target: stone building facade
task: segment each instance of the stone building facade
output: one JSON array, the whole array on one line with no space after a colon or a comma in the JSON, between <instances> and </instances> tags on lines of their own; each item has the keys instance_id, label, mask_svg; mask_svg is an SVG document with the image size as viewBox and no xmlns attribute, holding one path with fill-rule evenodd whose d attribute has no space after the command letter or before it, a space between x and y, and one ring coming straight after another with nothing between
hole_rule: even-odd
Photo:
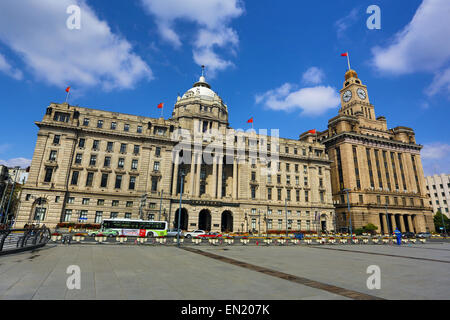
<instances>
[{"instance_id":1,"label":"stone building facade","mask_svg":"<svg viewBox=\"0 0 450 320\"><path fill-rule=\"evenodd\" d=\"M126 218L170 221L170 228L178 224L178 216L183 230L239 231L294 230L335 230L335 223L331 189L330 161L325 151L325 147L307 135L298 140L285 139L262 132L233 130L228 124L228 108L202 76L183 96L178 97L170 119L159 119L91 109L63 104L51 103L42 120L36 123L39 131L28 179L22 193L21 204L15 225L20 227L27 223L44 223L52 228L59 222L75 222L98 223L107 218ZM178 215L181 189L182 193L182 213Z\"/></svg>"},{"instance_id":2,"label":"stone building facade","mask_svg":"<svg viewBox=\"0 0 450 320\"><path fill-rule=\"evenodd\" d=\"M353 230L371 223L377 226L379 233L386 233L398 227L401 232L409 231L416 232L434 231L433 217L426 191L426 185L420 155L421 146L416 143L414 131L410 128L400 126L388 130L386 118L382 116L376 117L374 107L370 102L367 89L354 70L348 70L345 75L344 85L340 91L342 104L338 115L328 121L328 129L318 134L319 141L325 145L332 164L331 171L333 198L336 209L337 224L339 229L350 227L350 218ZM347 189L350 205L350 216L348 210L347 193Z\"/></svg>"},{"instance_id":3,"label":"stone building facade","mask_svg":"<svg viewBox=\"0 0 450 320\"><path fill-rule=\"evenodd\" d=\"M450 206L450 174L439 174L441 175L434 174L436 175L426 177L426 185L427 193L430 198L430 206L432 206L434 215L440 210L440 212L450 218L449 208Z\"/></svg>"}]
</instances>

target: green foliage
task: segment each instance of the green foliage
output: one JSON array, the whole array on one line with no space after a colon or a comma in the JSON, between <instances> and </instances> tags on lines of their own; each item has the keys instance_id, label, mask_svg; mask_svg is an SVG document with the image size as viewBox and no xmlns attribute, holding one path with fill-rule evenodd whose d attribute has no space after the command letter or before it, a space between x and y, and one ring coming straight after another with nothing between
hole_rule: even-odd
<instances>
[{"instance_id":1,"label":"green foliage","mask_svg":"<svg viewBox=\"0 0 450 320\"><path fill-rule=\"evenodd\" d=\"M355 229L354 232L357 235L362 235L363 233L367 233L374 234L378 227L371 223L369 223L361 228Z\"/></svg>"},{"instance_id":2,"label":"green foliage","mask_svg":"<svg viewBox=\"0 0 450 320\"><path fill-rule=\"evenodd\" d=\"M434 221L435 228L437 232L443 232L446 230L440 230L440 227L443 227L445 224L445 227L448 233L450 230L450 219L445 215L443 215L439 209L433 219ZM443 223L444 220L444 225Z\"/></svg>"}]
</instances>

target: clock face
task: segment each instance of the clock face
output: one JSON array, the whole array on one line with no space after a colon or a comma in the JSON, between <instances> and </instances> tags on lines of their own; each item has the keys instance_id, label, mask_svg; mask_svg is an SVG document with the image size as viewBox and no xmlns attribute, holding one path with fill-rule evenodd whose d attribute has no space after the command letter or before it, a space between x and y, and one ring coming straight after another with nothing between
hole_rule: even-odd
<instances>
[{"instance_id":1,"label":"clock face","mask_svg":"<svg viewBox=\"0 0 450 320\"><path fill-rule=\"evenodd\" d=\"M343 101L346 102L350 101L350 100L352 97L352 92L349 90L347 90L343 95Z\"/></svg>"},{"instance_id":2,"label":"clock face","mask_svg":"<svg viewBox=\"0 0 450 320\"><path fill-rule=\"evenodd\" d=\"M357 91L357 93L360 99L364 100L366 97L366 93L363 89L359 88Z\"/></svg>"}]
</instances>

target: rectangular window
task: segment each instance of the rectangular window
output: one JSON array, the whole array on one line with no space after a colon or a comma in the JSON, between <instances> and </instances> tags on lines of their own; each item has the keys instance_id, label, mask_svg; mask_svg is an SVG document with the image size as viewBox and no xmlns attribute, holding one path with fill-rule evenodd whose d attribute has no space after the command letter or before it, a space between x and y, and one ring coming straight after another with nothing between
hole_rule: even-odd
<instances>
[{"instance_id":1,"label":"rectangular window","mask_svg":"<svg viewBox=\"0 0 450 320\"><path fill-rule=\"evenodd\" d=\"M268 194L268 200L272 200L272 188L268 188L267 190Z\"/></svg>"},{"instance_id":2,"label":"rectangular window","mask_svg":"<svg viewBox=\"0 0 450 320\"><path fill-rule=\"evenodd\" d=\"M126 203L126 207L133 207L133 201L127 201Z\"/></svg>"},{"instance_id":3,"label":"rectangular window","mask_svg":"<svg viewBox=\"0 0 450 320\"><path fill-rule=\"evenodd\" d=\"M290 175L287 175L286 178L286 184L290 184Z\"/></svg>"},{"instance_id":4,"label":"rectangular window","mask_svg":"<svg viewBox=\"0 0 450 320\"><path fill-rule=\"evenodd\" d=\"M309 202L309 193L306 189L305 192L305 202Z\"/></svg>"},{"instance_id":5,"label":"rectangular window","mask_svg":"<svg viewBox=\"0 0 450 320\"><path fill-rule=\"evenodd\" d=\"M376 163L377 173L379 184L379 188L381 189L383 188L382 177L380 165L379 158L379 150L374 150Z\"/></svg>"},{"instance_id":6,"label":"rectangular window","mask_svg":"<svg viewBox=\"0 0 450 320\"><path fill-rule=\"evenodd\" d=\"M50 152L49 161L56 161L57 151L55 150L51 150Z\"/></svg>"},{"instance_id":7,"label":"rectangular window","mask_svg":"<svg viewBox=\"0 0 450 320\"><path fill-rule=\"evenodd\" d=\"M142 133L142 126L137 126L137 133Z\"/></svg>"},{"instance_id":8,"label":"rectangular window","mask_svg":"<svg viewBox=\"0 0 450 320\"><path fill-rule=\"evenodd\" d=\"M54 135L53 144L58 145L59 145L60 141L60 135Z\"/></svg>"},{"instance_id":9,"label":"rectangular window","mask_svg":"<svg viewBox=\"0 0 450 320\"><path fill-rule=\"evenodd\" d=\"M122 176L123 175L116 175L115 187L116 189L120 189L121 188Z\"/></svg>"},{"instance_id":10,"label":"rectangular window","mask_svg":"<svg viewBox=\"0 0 450 320\"><path fill-rule=\"evenodd\" d=\"M279 202L280 201L282 200L281 193L281 189L277 189L277 194Z\"/></svg>"},{"instance_id":11,"label":"rectangular window","mask_svg":"<svg viewBox=\"0 0 450 320\"><path fill-rule=\"evenodd\" d=\"M113 219L118 217L118 212L111 212L110 214L110 218Z\"/></svg>"},{"instance_id":12,"label":"rectangular window","mask_svg":"<svg viewBox=\"0 0 450 320\"><path fill-rule=\"evenodd\" d=\"M101 183L100 187L104 188L107 187L108 175L107 173L102 173L101 182Z\"/></svg>"},{"instance_id":13,"label":"rectangular window","mask_svg":"<svg viewBox=\"0 0 450 320\"><path fill-rule=\"evenodd\" d=\"M70 114L66 113L59 112L55 112L53 120L55 121L62 122L68 122L70 118Z\"/></svg>"},{"instance_id":14,"label":"rectangular window","mask_svg":"<svg viewBox=\"0 0 450 320\"><path fill-rule=\"evenodd\" d=\"M126 153L126 149L127 145L122 143L120 147L120 153Z\"/></svg>"},{"instance_id":15,"label":"rectangular window","mask_svg":"<svg viewBox=\"0 0 450 320\"><path fill-rule=\"evenodd\" d=\"M56 196L55 199L55 203L58 203L60 199L60 196Z\"/></svg>"},{"instance_id":16,"label":"rectangular window","mask_svg":"<svg viewBox=\"0 0 450 320\"><path fill-rule=\"evenodd\" d=\"M107 142L107 146L106 151L108 152L112 152L113 150L113 142Z\"/></svg>"},{"instance_id":17,"label":"rectangular window","mask_svg":"<svg viewBox=\"0 0 450 320\"><path fill-rule=\"evenodd\" d=\"M124 168L124 164L125 160L124 158L119 158L118 161L118 168Z\"/></svg>"},{"instance_id":18,"label":"rectangular window","mask_svg":"<svg viewBox=\"0 0 450 320\"><path fill-rule=\"evenodd\" d=\"M94 222L97 224L100 224L102 221L103 212L101 211L96 211L95 220Z\"/></svg>"},{"instance_id":19,"label":"rectangular window","mask_svg":"<svg viewBox=\"0 0 450 320\"><path fill-rule=\"evenodd\" d=\"M355 172L356 183L357 189L361 189L361 186L359 172L359 168L357 155L357 151L356 147L353 147L353 156Z\"/></svg>"},{"instance_id":20,"label":"rectangular window","mask_svg":"<svg viewBox=\"0 0 450 320\"><path fill-rule=\"evenodd\" d=\"M124 131L127 132L129 131L130 125L128 124L124 124Z\"/></svg>"},{"instance_id":21,"label":"rectangular window","mask_svg":"<svg viewBox=\"0 0 450 320\"><path fill-rule=\"evenodd\" d=\"M156 157L160 157L161 155L161 148L160 147L156 147L155 151L155 155Z\"/></svg>"},{"instance_id":22,"label":"rectangular window","mask_svg":"<svg viewBox=\"0 0 450 320\"><path fill-rule=\"evenodd\" d=\"M93 146L92 148L93 150L97 150L99 149L99 145L100 141L98 140L94 140L93 142Z\"/></svg>"},{"instance_id":23,"label":"rectangular window","mask_svg":"<svg viewBox=\"0 0 450 320\"><path fill-rule=\"evenodd\" d=\"M80 138L79 140L78 147L80 148L84 148L85 146L85 140L84 138Z\"/></svg>"},{"instance_id":24,"label":"rectangular window","mask_svg":"<svg viewBox=\"0 0 450 320\"><path fill-rule=\"evenodd\" d=\"M51 182L53 170L53 168L46 168L44 180L44 182Z\"/></svg>"},{"instance_id":25,"label":"rectangular window","mask_svg":"<svg viewBox=\"0 0 450 320\"><path fill-rule=\"evenodd\" d=\"M71 221L72 211L71 209L66 209L65 212L64 218L64 222L69 222Z\"/></svg>"},{"instance_id":26,"label":"rectangular window","mask_svg":"<svg viewBox=\"0 0 450 320\"><path fill-rule=\"evenodd\" d=\"M82 160L82 154L78 153L77 155L76 153L75 164L81 164Z\"/></svg>"},{"instance_id":27,"label":"rectangular window","mask_svg":"<svg viewBox=\"0 0 450 320\"><path fill-rule=\"evenodd\" d=\"M371 188L373 188L375 187L374 182L372 167L372 163L371 159L370 150L369 148L366 148L366 152L368 167L370 180L370 184Z\"/></svg>"},{"instance_id":28,"label":"rectangular window","mask_svg":"<svg viewBox=\"0 0 450 320\"><path fill-rule=\"evenodd\" d=\"M300 190L296 190L296 201L299 202L300 202Z\"/></svg>"},{"instance_id":29,"label":"rectangular window","mask_svg":"<svg viewBox=\"0 0 450 320\"><path fill-rule=\"evenodd\" d=\"M157 160L156 162L155 160L153 170L155 171L159 171L160 164Z\"/></svg>"},{"instance_id":30,"label":"rectangular window","mask_svg":"<svg viewBox=\"0 0 450 320\"><path fill-rule=\"evenodd\" d=\"M151 191L154 192L158 191L157 190L157 188L158 180L156 178L153 178L152 181Z\"/></svg>"},{"instance_id":31,"label":"rectangular window","mask_svg":"<svg viewBox=\"0 0 450 320\"><path fill-rule=\"evenodd\" d=\"M278 219L278 230L282 230L282 219Z\"/></svg>"},{"instance_id":32,"label":"rectangular window","mask_svg":"<svg viewBox=\"0 0 450 320\"><path fill-rule=\"evenodd\" d=\"M95 166L96 164L97 156L95 155L91 155L90 161L89 164L91 166Z\"/></svg>"},{"instance_id":33,"label":"rectangular window","mask_svg":"<svg viewBox=\"0 0 450 320\"><path fill-rule=\"evenodd\" d=\"M111 130L115 130L117 127L117 123L115 122L111 122L110 130L111 128Z\"/></svg>"},{"instance_id":34,"label":"rectangular window","mask_svg":"<svg viewBox=\"0 0 450 320\"><path fill-rule=\"evenodd\" d=\"M76 171L72 172L72 181L71 179L70 184L74 186L78 184L78 176L80 175L80 171Z\"/></svg>"},{"instance_id":35,"label":"rectangular window","mask_svg":"<svg viewBox=\"0 0 450 320\"><path fill-rule=\"evenodd\" d=\"M89 203L90 199L88 198L83 198L82 201L82 205L89 205Z\"/></svg>"},{"instance_id":36,"label":"rectangular window","mask_svg":"<svg viewBox=\"0 0 450 320\"><path fill-rule=\"evenodd\" d=\"M125 213L125 219L131 219L131 213Z\"/></svg>"},{"instance_id":37,"label":"rectangular window","mask_svg":"<svg viewBox=\"0 0 450 320\"><path fill-rule=\"evenodd\" d=\"M119 200L112 200L112 206L115 207L119 206Z\"/></svg>"},{"instance_id":38,"label":"rectangular window","mask_svg":"<svg viewBox=\"0 0 450 320\"><path fill-rule=\"evenodd\" d=\"M87 215L88 211L86 210L81 210L79 214L79 220L82 220L80 221L85 222L87 219Z\"/></svg>"},{"instance_id":39,"label":"rectangular window","mask_svg":"<svg viewBox=\"0 0 450 320\"><path fill-rule=\"evenodd\" d=\"M111 158L110 156L106 156L104 160L104 167L110 167L111 163Z\"/></svg>"},{"instance_id":40,"label":"rectangular window","mask_svg":"<svg viewBox=\"0 0 450 320\"><path fill-rule=\"evenodd\" d=\"M98 207L99 206L103 206L104 204L104 199L98 199L97 202Z\"/></svg>"},{"instance_id":41,"label":"rectangular window","mask_svg":"<svg viewBox=\"0 0 450 320\"><path fill-rule=\"evenodd\" d=\"M138 161L137 159L133 159L132 161L131 168L133 170L137 170L138 168Z\"/></svg>"},{"instance_id":42,"label":"rectangular window","mask_svg":"<svg viewBox=\"0 0 450 320\"><path fill-rule=\"evenodd\" d=\"M272 219L268 219L267 222L267 229L270 230L273 228L272 222L273 220Z\"/></svg>"},{"instance_id":43,"label":"rectangular window","mask_svg":"<svg viewBox=\"0 0 450 320\"><path fill-rule=\"evenodd\" d=\"M129 186L129 190L133 190L135 189L136 177L134 176L130 176Z\"/></svg>"},{"instance_id":44,"label":"rectangular window","mask_svg":"<svg viewBox=\"0 0 450 320\"><path fill-rule=\"evenodd\" d=\"M89 118L84 118L83 121L83 126L89 126Z\"/></svg>"},{"instance_id":45,"label":"rectangular window","mask_svg":"<svg viewBox=\"0 0 450 320\"><path fill-rule=\"evenodd\" d=\"M74 197L68 197L67 199L67 203L70 204L74 204Z\"/></svg>"},{"instance_id":46,"label":"rectangular window","mask_svg":"<svg viewBox=\"0 0 450 320\"><path fill-rule=\"evenodd\" d=\"M140 146L138 145L134 145L133 153L136 154L136 155L140 153Z\"/></svg>"},{"instance_id":47,"label":"rectangular window","mask_svg":"<svg viewBox=\"0 0 450 320\"><path fill-rule=\"evenodd\" d=\"M286 190L287 201L290 201L291 199L291 190Z\"/></svg>"},{"instance_id":48,"label":"rectangular window","mask_svg":"<svg viewBox=\"0 0 450 320\"><path fill-rule=\"evenodd\" d=\"M338 170L339 188L340 190L344 189L343 174L342 164L341 160L340 147L338 147L334 150L336 150L337 166Z\"/></svg>"},{"instance_id":49,"label":"rectangular window","mask_svg":"<svg viewBox=\"0 0 450 320\"><path fill-rule=\"evenodd\" d=\"M95 172L88 172L87 174L86 185L87 187L91 187L93 183L94 173Z\"/></svg>"},{"instance_id":50,"label":"rectangular window","mask_svg":"<svg viewBox=\"0 0 450 320\"><path fill-rule=\"evenodd\" d=\"M97 128L103 128L103 120L98 120L97 123Z\"/></svg>"}]
</instances>

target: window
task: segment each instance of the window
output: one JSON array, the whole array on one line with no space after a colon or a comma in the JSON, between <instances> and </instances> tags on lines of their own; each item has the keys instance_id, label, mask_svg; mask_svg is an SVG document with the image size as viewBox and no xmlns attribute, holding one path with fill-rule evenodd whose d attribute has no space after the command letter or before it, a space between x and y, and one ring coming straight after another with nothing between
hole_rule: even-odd
<instances>
[{"instance_id":1,"label":"window","mask_svg":"<svg viewBox=\"0 0 450 320\"><path fill-rule=\"evenodd\" d=\"M306 156L306 149L303 148L302 151L302 155L305 156Z\"/></svg>"},{"instance_id":2,"label":"window","mask_svg":"<svg viewBox=\"0 0 450 320\"><path fill-rule=\"evenodd\" d=\"M159 171L160 165L161 164L157 161L155 161L154 164L153 170L155 171Z\"/></svg>"},{"instance_id":3,"label":"window","mask_svg":"<svg viewBox=\"0 0 450 320\"><path fill-rule=\"evenodd\" d=\"M82 205L89 205L89 203L90 199L88 198L83 198L82 201Z\"/></svg>"},{"instance_id":4,"label":"window","mask_svg":"<svg viewBox=\"0 0 450 320\"><path fill-rule=\"evenodd\" d=\"M99 145L100 141L98 140L94 140L93 142L93 146L92 148L93 150L97 150L99 149Z\"/></svg>"},{"instance_id":5,"label":"window","mask_svg":"<svg viewBox=\"0 0 450 320\"><path fill-rule=\"evenodd\" d=\"M76 153L75 164L81 164L82 160L82 154L78 153L77 155Z\"/></svg>"},{"instance_id":6,"label":"window","mask_svg":"<svg viewBox=\"0 0 450 320\"><path fill-rule=\"evenodd\" d=\"M255 186L252 186L251 189L251 198L254 199L256 198L256 190Z\"/></svg>"},{"instance_id":7,"label":"window","mask_svg":"<svg viewBox=\"0 0 450 320\"><path fill-rule=\"evenodd\" d=\"M307 220L306 223L306 230L309 231L310 229L310 220Z\"/></svg>"},{"instance_id":8,"label":"window","mask_svg":"<svg viewBox=\"0 0 450 320\"><path fill-rule=\"evenodd\" d=\"M359 203L362 204L363 204L363 195L359 195Z\"/></svg>"},{"instance_id":9,"label":"window","mask_svg":"<svg viewBox=\"0 0 450 320\"><path fill-rule=\"evenodd\" d=\"M118 161L118 168L124 168L124 164L125 160L124 158L119 158Z\"/></svg>"},{"instance_id":10,"label":"window","mask_svg":"<svg viewBox=\"0 0 450 320\"><path fill-rule=\"evenodd\" d=\"M56 161L56 159L57 151L55 150L51 150L50 153L49 157L49 161Z\"/></svg>"},{"instance_id":11,"label":"window","mask_svg":"<svg viewBox=\"0 0 450 320\"><path fill-rule=\"evenodd\" d=\"M70 209L66 209L65 211L64 218L64 222L70 222L72 214L72 210Z\"/></svg>"},{"instance_id":12,"label":"window","mask_svg":"<svg viewBox=\"0 0 450 320\"><path fill-rule=\"evenodd\" d=\"M256 179L256 172L251 172L251 181L255 181Z\"/></svg>"},{"instance_id":13,"label":"window","mask_svg":"<svg viewBox=\"0 0 450 320\"><path fill-rule=\"evenodd\" d=\"M285 153L289 153L289 147L287 146L285 146Z\"/></svg>"},{"instance_id":14,"label":"window","mask_svg":"<svg viewBox=\"0 0 450 320\"><path fill-rule=\"evenodd\" d=\"M120 189L121 188L122 176L123 175L116 175L115 187L116 189Z\"/></svg>"},{"instance_id":15,"label":"window","mask_svg":"<svg viewBox=\"0 0 450 320\"><path fill-rule=\"evenodd\" d=\"M297 155L298 154L298 150L295 146L294 150L294 154Z\"/></svg>"},{"instance_id":16,"label":"window","mask_svg":"<svg viewBox=\"0 0 450 320\"><path fill-rule=\"evenodd\" d=\"M139 155L140 150L140 146L138 145L134 145L133 153L137 155L138 153Z\"/></svg>"},{"instance_id":17,"label":"window","mask_svg":"<svg viewBox=\"0 0 450 320\"><path fill-rule=\"evenodd\" d=\"M153 178L152 181L151 191L154 192L158 191L157 190L157 186L158 182L157 178Z\"/></svg>"},{"instance_id":18,"label":"window","mask_svg":"<svg viewBox=\"0 0 450 320\"><path fill-rule=\"evenodd\" d=\"M305 202L309 202L309 193L306 189L305 192Z\"/></svg>"},{"instance_id":19,"label":"window","mask_svg":"<svg viewBox=\"0 0 450 320\"><path fill-rule=\"evenodd\" d=\"M281 195L281 189L277 189L277 197L279 201L283 200L280 198L282 198Z\"/></svg>"},{"instance_id":20,"label":"window","mask_svg":"<svg viewBox=\"0 0 450 320\"><path fill-rule=\"evenodd\" d=\"M116 207L119 206L119 200L112 200L112 206Z\"/></svg>"},{"instance_id":21,"label":"window","mask_svg":"<svg viewBox=\"0 0 450 320\"><path fill-rule=\"evenodd\" d=\"M277 184L281 184L281 175L277 175Z\"/></svg>"},{"instance_id":22,"label":"window","mask_svg":"<svg viewBox=\"0 0 450 320\"><path fill-rule=\"evenodd\" d=\"M124 131L127 132L128 132L130 127L129 124L124 124Z\"/></svg>"},{"instance_id":23,"label":"window","mask_svg":"<svg viewBox=\"0 0 450 320\"><path fill-rule=\"evenodd\" d=\"M268 209L267 213L268 215L272 215L272 209Z\"/></svg>"},{"instance_id":24,"label":"window","mask_svg":"<svg viewBox=\"0 0 450 320\"><path fill-rule=\"evenodd\" d=\"M95 166L96 164L97 156L95 155L91 155L90 161L89 164L91 166Z\"/></svg>"},{"instance_id":25,"label":"window","mask_svg":"<svg viewBox=\"0 0 450 320\"><path fill-rule=\"evenodd\" d=\"M72 175L71 184L72 185L77 185L78 181L79 173L79 171L73 171Z\"/></svg>"},{"instance_id":26,"label":"window","mask_svg":"<svg viewBox=\"0 0 450 320\"><path fill-rule=\"evenodd\" d=\"M108 152L112 152L113 150L113 142L107 142L107 146L106 151Z\"/></svg>"},{"instance_id":27,"label":"window","mask_svg":"<svg viewBox=\"0 0 450 320\"><path fill-rule=\"evenodd\" d=\"M103 128L103 120L98 120L97 123L97 128Z\"/></svg>"},{"instance_id":28,"label":"window","mask_svg":"<svg viewBox=\"0 0 450 320\"><path fill-rule=\"evenodd\" d=\"M308 178L306 175L304 178L304 186L308 186Z\"/></svg>"},{"instance_id":29,"label":"window","mask_svg":"<svg viewBox=\"0 0 450 320\"><path fill-rule=\"evenodd\" d=\"M127 145L122 143L120 147L120 153L126 153L126 149Z\"/></svg>"},{"instance_id":30,"label":"window","mask_svg":"<svg viewBox=\"0 0 450 320\"><path fill-rule=\"evenodd\" d=\"M94 174L94 172L88 172L87 174L86 185L87 187L91 187L93 182Z\"/></svg>"},{"instance_id":31,"label":"window","mask_svg":"<svg viewBox=\"0 0 450 320\"><path fill-rule=\"evenodd\" d=\"M125 219L131 219L131 213L125 213Z\"/></svg>"},{"instance_id":32,"label":"window","mask_svg":"<svg viewBox=\"0 0 450 320\"><path fill-rule=\"evenodd\" d=\"M98 224L100 224L102 221L103 212L101 211L96 211L95 217L95 221L94 222Z\"/></svg>"},{"instance_id":33,"label":"window","mask_svg":"<svg viewBox=\"0 0 450 320\"><path fill-rule=\"evenodd\" d=\"M286 163L286 171L289 172L290 170L290 164L288 163Z\"/></svg>"},{"instance_id":34,"label":"window","mask_svg":"<svg viewBox=\"0 0 450 320\"><path fill-rule=\"evenodd\" d=\"M303 173L306 174L308 173L308 168L305 164L303 167Z\"/></svg>"},{"instance_id":35,"label":"window","mask_svg":"<svg viewBox=\"0 0 450 320\"><path fill-rule=\"evenodd\" d=\"M85 140L84 138L80 138L79 140L78 147L80 148L84 148L85 146Z\"/></svg>"},{"instance_id":36,"label":"window","mask_svg":"<svg viewBox=\"0 0 450 320\"><path fill-rule=\"evenodd\" d=\"M111 158L110 156L106 156L104 160L104 167L110 167L111 163Z\"/></svg>"},{"instance_id":37,"label":"window","mask_svg":"<svg viewBox=\"0 0 450 320\"><path fill-rule=\"evenodd\" d=\"M319 187L322 188L323 188L323 179L321 178L319 178Z\"/></svg>"},{"instance_id":38,"label":"window","mask_svg":"<svg viewBox=\"0 0 450 320\"><path fill-rule=\"evenodd\" d=\"M272 223L273 220L272 219L268 219L267 222L267 229L270 230L273 228Z\"/></svg>"},{"instance_id":39,"label":"window","mask_svg":"<svg viewBox=\"0 0 450 320\"><path fill-rule=\"evenodd\" d=\"M107 187L108 175L107 173L102 173L101 182L101 183L100 187L104 187L103 188Z\"/></svg>"},{"instance_id":40,"label":"window","mask_svg":"<svg viewBox=\"0 0 450 320\"><path fill-rule=\"evenodd\" d=\"M112 212L111 211L110 216L111 219L119 217L118 216L118 212Z\"/></svg>"},{"instance_id":41,"label":"window","mask_svg":"<svg viewBox=\"0 0 450 320\"><path fill-rule=\"evenodd\" d=\"M54 135L53 144L59 145L60 141L60 135Z\"/></svg>"},{"instance_id":42,"label":"window","mask_svg":"<svg viewBox=\"0 0 450 320\"><path fill-rule=\"evenodd\" d=\"M319 167L318 170L318 174L321 175L322 175L322 167Z\"/></svg>"},{"instance_id":43,"label":"window","mask_svg":"<svg viewBox=\"0 0 450 320\"><path fill-rule=\"evenodd\" d=\"M89 118L84 118L83 122L83 126L88 126L89 124Z\"/></svg>"},{"instance_id":44,"label":"window","mask_svg":"<svg viewBox=\"0 0 450 320\"><path fill-rule=\"evenodd\" d=\"M137 159L133 159L132 162L131 169L133 170L137 170L138 168L138 161Z\"/></svg>"},{"instance_id":45,"label":"window","mask_svg":"<svg viewBox=\"0 0 450 320\"><path fill-rule=\"evenodd\" d=\"M324 203L324 192L322 191L319 192L320 198L320 202L323 203Z\"/></svg>"},{"instance_id":46,"label":"window","mask_svg":"<svg viewBox=\"0 0 450 320\"><path fill-rule=\"evenodd\" d=\"M44 180L44 182L51 182L53 170L53 168L46 168Z\"/></svg>"},{"instance_id":47,"label":"window","mask_svg":"<svg viewBox=\"0 0 450 320\"><path fill-rule=\"evenodd\" d=\"M295 170L294 168L295 172L298 172L299 166L300 165L296 164L294 166Z\"/></svg>"},{"instance_id":48,"label":"window","mask_svg":"<svg viewBox=\"0 0 450 320\"><path fill-rule=\"evenodd\" d=\"M60 196L56 196L55 199L55 203L58 203L60 199Z\"/></svg>"},{"instance_id":49,"label":"window","mask_svg":"<svg viewBox=\"0 0 450 320\"><path fill-rule=\"evenodd\" d=\"M297 220L297 230L301 230L301 220Z\"/></svg>"},{"instance_id":50,"label":"window","mask_svg":"<svg viewBox=\"0 0 450 320\"><path fill-rule=\"evenodd\" d=\"M300 202L300 190L296 190L296 201L299 202Z\"/></svg>"},{"instance_id":51,"label":"window","mask_svg":"<svg viewBox=\"0 0 450 320\"><path fill-rule=\"evenodd\" d=\"M287 201L290 201L291 199L291 190L286 190L287 194Z\"/></svg>"},{"instance_id":52,"label":"window","mask_svg":"<svg viewBox=\"0 0 450 320\"><path fill-rule=\"evenodd\" d=\"M161 155L161 147L156 147L155 151L155 155L156 157L160 157Z\"/></svg>"},{"instance_id":53,"label":"window","mask_svg":"<svg viewBox=\"0 0 450 320\"><path fill-rule=\"evenodd\" d=\"M111 128L111 130L115 130L117 126L117 123L115 122L111 122L110 130Z\"/></svg>"},{"instance_id":54,"label":"window","mask_svg":"<svg viewBox=\"0 0 450 320\"><path fill-rule=\"evenodd\" d=\"M104 204L104 199L98 199L97 202L98 207L99 206L103 206Z\"/></svg>"},{"instance_id":55,"label":"window","mask_svg":"<svg viewBox=\"0 0 450 320\"><path fill-rule=\"evenodd\" d=\"M268 194L268 200L272 200L272 188L268 188L267 190Z\"/></svg>"},{"instance_id":56,"label":"window","mask_svg":"<svg viewBox=\"0 0 450 320\"><path fill-rule=\"evenodd\" d=\"M282 210L278 210L278 215L282 215Z\"/></svg>"},{"instance_id":57,"label":"window","mask_svg":"<svg viewBox=\"0 0 450 320\"><path fill-rule=\"evenodd\" d=\"M126 207L133 207L133 201L127 201L126 203Z\"/></svg>"},{"instance_id":58,"label":"window","mask_svg":"<svg viewBox=\"0 0 450 320\"><path fill-rule=\"evenodd\" d=\"M295 176L295 184L298 185L299 185L299 176Z\"/></svg>"},{"instance_id":59,"label":"window","mask_svg":"<svg viewBox=\"0 0 450 320\"><path fill-rule=\"evenodd\" d=\"M74 197L68 197L67 199L67 203L70 204L74 204Z\"/></svg>"},{"instance_id":60,"label":"window","mask_svg":"<svg viewBox=\"0 0 450 320\"><path fill-rule=\"evenodd\" d=\"M282 219L278 219L278 229L281 230L282 228Z\"/></svg>"},{"instance_id":61,"label":"window","mask_svg":"<svg viewBox=\"0 0 450 320\"><path fill-rule=\"evenodd\" d=\"M381 197L379 196L377 196L377 204L381 204Z\"/></svg>"},{"instance_id":62,"label":"window","mask_svg":"<svg viewBox=\"0 0 450 320\"><path fill-rule=\"evenodd\" d=\"M137 126L137 133L142 133L142 126Z\"/></svg>"},{"instance_id":63,"label":"window","mask_svg":"<svg viewBox=\"0 0 450 320\"><path fill-rule=\"evenodd\" d=\"M290 175L287 175L286 178L286 184L290 184Z\"/></svg>"},{"instance_id":64,"label":"window","mask_svg":"<svg viewBox=\"0 0 450 320\"><path fill-rule=\"evenodd\" d=\"M135 189L136 177L134 176L130 176L129 186L129 190L133 190Z\"/></svg>"},{"instance_id":65,"label":"window","mask_svg":"<svg viewBox=\"0 0 450 320\"><path fill-rule=\"evenodd\" d=\"M86 219L87 221L87 215L88 211L86 210L81 210L79 213L79 220L85 221Z\"/></svg>"},{"instance_id":66,"label":"window","mask_svg":"<svg viewBox=\"0 0 450 320\"><path fill-rule=\"evenodd\" d=\"M55 112L55 114L53 120L55 121L64 122L68 122L70 118L70 114L66 113L59 112Z\"/></svg>"},{"instance_id":67,"label":"window","mask_svg":"<svg viewBox=\"0 0 450 320\"><path fill-rule=\"evenodd\" d=\"M292 220L290 219L288 219L288 223L287 226L288 230L291 230L292 228Z\"/></svg>"}]
</instances>

